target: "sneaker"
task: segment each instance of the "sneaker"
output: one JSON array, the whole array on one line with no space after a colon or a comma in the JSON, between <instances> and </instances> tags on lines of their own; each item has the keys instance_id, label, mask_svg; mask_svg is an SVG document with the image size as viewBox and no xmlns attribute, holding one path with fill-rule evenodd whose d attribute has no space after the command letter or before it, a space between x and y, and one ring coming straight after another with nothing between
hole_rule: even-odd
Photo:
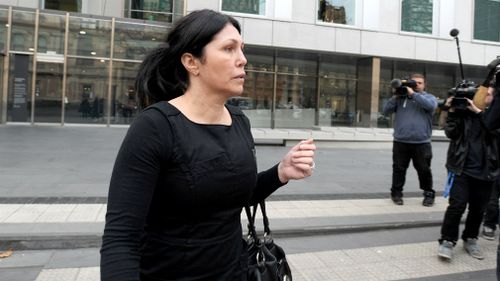
<instances>
[{"instance_id":1,"label":"sneaker","mask_svg":"<svg viewBox=\"0 0 500 281\"><path fill-rule=\"evenodd\" d=\"M484 259L484 257L477 242L477 238L466 238L468 239L464 240L464 249L473 257L477 259Z\"/></svg>"},{"instance_id":2,"label":"sneaker","mask_svg":"<svg viewBox=\"0 0 500 281\"><path fill-rule=\"evenodd\" d=\"M483 226L482 235L482 236L484 239L492 241L495 240L495 230L487 226Z\"/></svg>"},{"instance_id":3,"label":"sneaker","mask_svg":"<svg viewBox=\"0 0 500 281\"><path fill-rule=\"evenodd\" d=\"M440 244L438 250L438 256L445 259L450 260L452 257L452 253L454 245L452 241L443 240Z\"/></svg>"},{"instance_id":4,"label":"sneaker","mask_svg":"<svg viewBox=\"0 0 500 281\"><path fill-rule=\"evenodd\" d=\"M394 204L398 205L402 205L404 204L403 200L401 196L391 196L391 198L394 203Z\"/></svg>"},{"instance_id":5,"label":"sneaker","mask_svg":"<svg viewBox=\"0 0 500 281\"><path fill-rule=\"evenodd\" d=\"M424 192L424 198L422 204L423 206L430 207L434 205L435 197L435 196L434 192L433 192L428 191Z\"/></svg>"}]
</instances>

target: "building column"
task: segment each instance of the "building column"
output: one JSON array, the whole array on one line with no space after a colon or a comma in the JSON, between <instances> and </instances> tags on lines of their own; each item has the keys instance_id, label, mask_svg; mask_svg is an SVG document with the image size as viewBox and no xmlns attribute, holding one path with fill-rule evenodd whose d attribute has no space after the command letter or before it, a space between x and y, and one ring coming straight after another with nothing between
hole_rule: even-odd
<instances>
[{"instance_id":1,"label":"building column","mask_svg":"<svg viewBox=\"0 0 500 281\"><path fill-rule=\"evenodd\" d=\"M7 115L8 93L9 74L10 54L11 28L12 28L12 8L13 7L9 6L8 15L8 26L6 31L7 33L5 45L4 50L4 56L2 76L2 87L0 95L0 124L5 124L7 121Z\"/></svg>"},{"instance_id":2,"label":"building column","mask_svg":"<svg viewBox=\"0 0 500 281\"><path fill-rule=\"evenodd\" d=\"M358 60L357 74L358 80L356 101L357 109L357 127L377 127L377 120L379 108L380 72L380 58L371 57L369 58L363 58Z\"/></svg>"}]
</instances>

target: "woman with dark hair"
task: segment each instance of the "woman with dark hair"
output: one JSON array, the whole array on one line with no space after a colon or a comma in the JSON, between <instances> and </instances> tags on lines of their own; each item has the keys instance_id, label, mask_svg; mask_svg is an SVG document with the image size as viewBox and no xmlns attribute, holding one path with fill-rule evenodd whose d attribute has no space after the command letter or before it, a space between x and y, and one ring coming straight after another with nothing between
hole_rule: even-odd
<instances>
[{"instance_id":1,"label":"woman with dark hair","mask_svg":"<svg viewBox=\"0 0 500 281\"><path fill-rule=\"evenodd\" d=\"M242 94L245 75L244 67L247 61L243 53L243 43L238 22L231 17L211 10L200 10L191 13L179 21L168 35L166 43L146 57L138 73L136 85L141 104L145 108L131 125L119 151L112 174L108 199L108 207L101 251L101 280L246 280L247 256L240 218L242 207L260 202L290 180L304 178L312 175L315 146L312 139L302 141L291 149L278 164L257 174L254 145L249 121L238 108L225 104L226 99Z\"/></svg>"}]
</instances>

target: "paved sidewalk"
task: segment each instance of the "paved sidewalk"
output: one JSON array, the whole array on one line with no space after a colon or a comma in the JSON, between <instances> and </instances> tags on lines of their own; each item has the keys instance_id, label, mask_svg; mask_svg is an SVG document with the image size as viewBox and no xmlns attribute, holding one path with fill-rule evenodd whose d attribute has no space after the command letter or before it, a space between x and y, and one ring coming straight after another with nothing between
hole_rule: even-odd
<instances>
[{"instance_id":1,"label":"paved sidewalk","mask_svg":"<svg viewBox=\"0 0 500 281\"><path fill-rule=\"evenodd\" d=\"M291 266L294 280L298 281L353 280L374 280L378 281L387 280L407 280L417 278L426 278L422 280L494 280L494 275L496 252L495 247L497 242L487 241L481 241L484 249L485 260L472 259L460 246L454 252L454 259L450 262L441 260L436 257L437 243L433 242L414 243L375 247L302 253L287 254L287 259ZM2 277L2 267L6 267L15 262L23 262L27 267L23 269L13 269L11 277L18 279L1 279L13 281L99 281L98 249L93 249L57 251L26 251L14 256L12 260L5 263L0 263L0 277ZM75 262L64 260L78 258L80 264L86 264L86 266L74 267ZM475 279L464 278L464 275L473 273L480 272ZM19 279L17 271L23 270L23 279ZM452 279L445 279L449 275L463 276ZM3 278L10 277L4 273ZM66 267L57 267L65 264ZM44 263L49 265L44 268Z\"/></svg>"},{"instance_id":2,"label":"paved sidewalk","mask_svg":"<svg viewBox=\"0 0 500 281\"><path fill-rule=\"evenodd\" d=\"M0 125L0 251L13 248L12 256L0 259L0 280L19 281L70 281L99 280L99 249L104 223L106 197L110 174L116 154L127 127L110 128L81 126L38 126ZM298 183L292 183L269 198L267 207L274 236L281 241L299 239L305 235L337 235L354 235L368 231L405 231L415 228L440 226L447 203L441 196L436 197L436 205L430 208L421 206L422 195L417 183L415 173L410 168L405 189L405 206L396 206L388 199L392 138L392 129L346 128L317 128L313 130L279 129L252 129L257 144L274 145L257 147L259 167L271 167L296 141L312 137L318 146L328 148L317 152L317 166L314 176ZM436 258L436 237L421 240L374 247L358 247L350 249L317 249L305 252L286 252L294 273L294 281L347 280L408 280L419 278L426 280L455 280L455 274L474 277L458 280L487 280L494 276L497 242L481 241L486 257L482 262L472 259L458 246L455 252L456 258L450 263L444 263ZM439 192L444 177L445 139L442 131L434 131L434 184Z\"/></svg>"},{"instance_id":3,"label":"paved sidewalk","mask_svg":"<svg viewBox=\"0 0 500 281\"><path fill-rule=\"evenodd\" d=\"M324 234L382 229L418 227L440 224L447 205L445 198L437 198L435 206L431 207L425 207L421 205L421 198L406 198L403 206L394 205L389 199L314 200L276 201L269 201L266 205L269 217L272 218L272 228L274 235L279 237ZM0 204L0 244L5 248L12 248L21 250L79 248L99 246L101 236L103 231L106 208L106 204ZM246 219L243 211L241 220L245 223Z\"/></svg>"},{"instance_id":4,"label":"paved sidewalk","mask_svg":"<svg viewBox=\"0 0 500 281\"><path fill-rule=\"evenodd\" d=\"M11 257L0 260L0 280L21 281L99 281L99 248L106 204L29 204L0 204L0 240L6 242L9 238L15 251ZM287 255L294 273L294 280L301 281L348 280L402 280L416 278L430 278L468 272L482 272L479 277L492 276L496 263L496 241L480 240L486 259L481 261L472 258L460 247L456 247L453 262L444 262L436 257L437 241L433 241L351 249L313 251L304 253L291 253ZM358 231L363 230L404 228L429 224L439 225L447 204L444 198L437 198L435 207L422 207L420 197L406 198L404 206L397 206L387 199L301 200L289 200L271 201L266 204L275 238L309 234L326 234ZM88 242L85 246L78 244L81 239ZM486 279L463 279L467 280L488 280Z\"/></svg>"}]
</instances>

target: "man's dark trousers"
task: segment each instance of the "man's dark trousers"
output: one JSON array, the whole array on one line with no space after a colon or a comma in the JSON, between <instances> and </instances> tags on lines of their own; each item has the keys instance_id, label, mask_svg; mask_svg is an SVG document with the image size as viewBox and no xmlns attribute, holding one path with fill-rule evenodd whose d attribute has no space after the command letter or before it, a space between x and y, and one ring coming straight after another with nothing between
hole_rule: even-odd
<instances>
[{"instance_id":1,"label":"man's dark trousers","mask_svg":"<svg viewBox=\"0 0 500 281\"><path fill-rule=\"evenodd\" d=\"M431 143L414 144L412 143L405 143L394 141L393 146L393 172L391 192L391 196L402 196L403 187L405 183L406 173L408 167L411 159L418 174L420 189L434 193L433 186L433 181L431 169L432 152Z\"/></svg>"},{"instance_id":2,"label":"man's dark trousers","mask_svg":"<svg viewBox=\"0 0 500 281\"><path fill-rule=\"evenodd\" d=\"M453 185L450 191L449 205L445 213L441 231L441 237L440 241L444 240L457 242L459 234L459 227L462 216L468 205L468 212L465 224L465 228L462 234L462 239L471 238L477 238L487 203L490 197L493 181L483 181L463 174L455 177Z\"/></svg>"}]
</instances>

